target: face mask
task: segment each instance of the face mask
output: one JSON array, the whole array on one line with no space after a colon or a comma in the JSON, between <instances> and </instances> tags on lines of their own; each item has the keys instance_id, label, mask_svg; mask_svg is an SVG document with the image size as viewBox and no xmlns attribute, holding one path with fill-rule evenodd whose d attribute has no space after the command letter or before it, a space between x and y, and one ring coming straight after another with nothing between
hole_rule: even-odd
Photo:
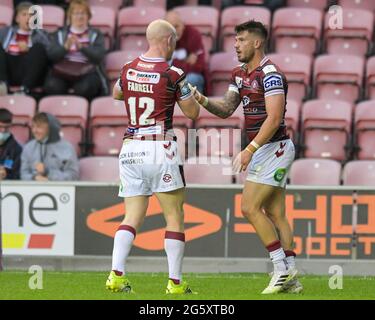
<instances>
[{"instance_id":1,"label":"face mask","mask_svg":"<svg viewBox=\"0 0 375 320\"><path fill-rule=\"evenodd\" d=\"M10 136L10 132L0 132L0 144L6 141Z\"/></svg>"}]
</instances>

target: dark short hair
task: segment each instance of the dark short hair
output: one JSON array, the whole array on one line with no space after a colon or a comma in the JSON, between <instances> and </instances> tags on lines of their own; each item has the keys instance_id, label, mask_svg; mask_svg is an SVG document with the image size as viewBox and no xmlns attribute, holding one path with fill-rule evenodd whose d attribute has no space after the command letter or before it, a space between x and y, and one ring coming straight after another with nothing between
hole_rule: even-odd
<instances>
[{"instance_id":1,"label":"dark short hair","mask_svg":"<svg viewBox=\"0 0 375 320\"><path fill-rule=\"evenodd\" d=\"M16 8L15 11L15 15L16 15L22 11L25 10L29 10L33 5L33 3L26 1L19 3Z\"/></svg>"},{"instance_id":2,"label":"dark short hair","mask_svg":"<svg viewBox=\"0 0 375 320\"><path fill-rule=\"evenodd\" d=\"M12 122L13 115L12 114L9 110L4 108L0 108L0 122L4 123L11 124Z\"/></svg>"},{"instance_id":3,"label":"dark short hair","mask_svg":"<svg viewBox=\"0 0 375 320\"><path fill-rule=\"evenodd\" d=\"M32 117L32 122L37 123L45 123L49 124L49 122L47 114L45 112L41 112L36 114L35 114L33 118Z\"/></svg>"},{"instance_id":4,"label":"dark short hair","mask_svg":"<svg viewBox=\"0 0 375 320\"><path fill-rule=\"evenodd\" d=\"M254 33L260 36L265 40L267 40L268 36L268 31L264 24L258 21L252 20L239 24L235 26L235 32L238 33L245 31L247 31L250 33Z\"/></svg>"}]
</instances>

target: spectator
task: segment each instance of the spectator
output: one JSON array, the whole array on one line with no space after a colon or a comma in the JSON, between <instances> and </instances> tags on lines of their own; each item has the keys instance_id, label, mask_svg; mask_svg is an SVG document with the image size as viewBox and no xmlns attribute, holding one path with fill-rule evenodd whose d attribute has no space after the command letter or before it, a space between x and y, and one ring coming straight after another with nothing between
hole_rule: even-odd
<instances>
[{"instance_id":1,"label":"spectator","mask_svg":"<svg viewBox=\"0 0 375 320\"><path fill-rule=\"evenodd\" d=\"M64 7L66 5L67 1L65 0L34 0L33 3L39 5L39 4L44 5L55 5ZM23 1L21 0L14 0L13 2L15 7L21 2Z\"/></svg>"},{"instance_id":2,"label":"spectator","mask_svg":"<svg viewBox=\"0 0 375 320\"><path fill-rule=\"evenodd\" d=\"M67 94L70 87L74 94L85 97L90 100L99 95L108 95L108 85L101 65L105 56L104 37L100 31L89 26L89 20L91 16L90 8L86 1L82 0L73 0L70 4L67 13L67 26L60 29L53 35L52 44L47 52L49 57L53 61L53 66L47 77L45 84L45 89L46 93L52 95Z\"/></svg>"},{"instance_id":3,"label":"spectator","mask_svg":"<svg viewBox=\"0 0 375 320\"><path fill-rule=\"evenodd\" d=\"M177 34L177 42L172 64L185 72L187 81L194 86L196 86L198 90L204 90L205 84L205 77L204 75L206 71L205 58L205 49L204 49L202 37L199 31L193 27L185 25L177 11L168 11L165 19L175 27Z\"/></svg>"},{"instance_id":4,"label":"spectator","mask_svg":"<svg viewBox=\"0 0 375 320\"><path fill-rule=\"evenodd\" d=\"M44 113L37 113L32 120L32 131L34 139L26 144L22 153L21 160L21 180L52 181L79 180L79 166L77 156L73 146L65 140L60 138L60 125L57 119L50 114Z\"/></svg>"},{"instance_id":5,"label":"spectator","mask_svg":"<svg viewBox=\"0 0 375 320\"><path fill-rule=\"evenodd\" d=\"M22 147L19 145L13 136L9 131L10 127L12 123L12 113L8 110L4 108L0 108L0 181L6 179L19 179Z\"/></svg>"},{"instance_id":6,"label":"spectator","mask_svg":"<svg viewBox=\"0 0 375 320\"><path fill-rule=\"evenodd\" d=\"M21 86L20 91L27 94L33 88L43 83L47 66L47 60L46 49L49 42L47 33L40 29L31 30L29 26L29 17L30 19L29 8L33 5L29 2L22 2L16 7L15 14L15 25L5 27L0 30L0 95L5 95L8 91L8 86Z\"/></svg>"}]
</instances>

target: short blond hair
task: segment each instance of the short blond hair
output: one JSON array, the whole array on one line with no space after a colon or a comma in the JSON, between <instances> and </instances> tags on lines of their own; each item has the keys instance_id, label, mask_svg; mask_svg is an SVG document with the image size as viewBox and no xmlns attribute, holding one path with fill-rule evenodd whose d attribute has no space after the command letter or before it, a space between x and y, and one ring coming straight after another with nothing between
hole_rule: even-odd
<instances>
[{"instance_id":1,"label":"short blond hair","mask_svg":"<svg viewBox=\"0 0 375 320\"><path fill-rule=\"evenodd\" d=\"M90 20L92 16L91 10L89 5L87 1L85 0L75 0L71 1L67 10L67 24L69 25L71 22L71 18L72 12L76 6L80 6L84 7L85 10L88 15L89 19Z\"/></svg>"}]
</instances>

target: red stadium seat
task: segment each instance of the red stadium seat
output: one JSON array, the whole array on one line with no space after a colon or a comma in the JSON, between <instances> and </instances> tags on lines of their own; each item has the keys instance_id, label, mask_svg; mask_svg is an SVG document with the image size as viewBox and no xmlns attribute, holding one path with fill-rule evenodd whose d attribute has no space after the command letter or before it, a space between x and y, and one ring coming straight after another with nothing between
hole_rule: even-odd
<instances>
[{"instance_id":1,"label":"red stadium seat","mask_svg":"<svg viewBox=\"0 0 375 320\"><path fill-rule=\"evenodd\" d=\"M273 29L273 39L275 46L275 51L279 53L299 53L311 55L317 51L321 34L322 22L323 17L322 12L316 9L304 8L283 8L278 10L274 14L272 31Z\"/></svg>"},{"instance_id":2,"label":"red stadium seat","mask_svg":"<svg viewBox=\"0 0 375 320\"><path fill-rule=\"evenodd\" d=\"M364 74L364 59L358 56L344 55L323 55L318 57L315 61L314 71L315 87L317 98L323 99L342 100L352 103L359 99L362 86L362 81Z\"/></svg>"},{"instance_id":3,"label":"red stadium seat","mask_svg":"<svg viewBox=\"0 0 375 320\"><path fill-rule=\"evenodd\" d=\"M268 56L272 62L274 62L285 74L287 78L288 82L288 97L293 100L301 102L308 92L308 88L310 87L311 70L312 64L312 60L310 56L299 54L270 54Z\"/></svg>"},{"instance_id":4,"label":"red stadium seat","mask_svg":"<svg viewBox=\"0 0 375 320\"><path fill-rule=\"evenodd\" d=\"M13 9L13 0L0 0L0 6L8 7Z\"/></svg>"},{"instance_id":5,"label":"red stadium seat","mask_svg":"<svg viewBox=\"0 0 375 320\"><path fill-rule=\"evenodd\" d=\"M366 79L366 97L369 99L375 99L375 57L372 57L368 59L366 69L366 74L367 72Z\"/></svg>"},{"instance_id":6,"label":"red stadium seat","mask_svg":"<svg viewBox=\"0 0 375 320\"><path fill-rule=\"evenodd\" d=\"M302 110L302 130L304 137L304 155L308 158L330 158L336 160L345 160L348 156L347 148L349 144L350 139L352 116L352 104L342 101L316 100L312 100L304 103Z\"/></svg>"},{"instance_id":7,"label":"red stadium seat","mask_svg":"<svg viewBox=\"0 0 375 320\"><path fill-rule=\"evenodd\" d=\"M165 0L134 0L133 3L134 7L135 6L152 7L153 6L161 8L166 9L167 5L167 1Z\"/></svg>"},{"instance_id":8,"label":"red stadium seat","mask_svg":"<svg viewBox=\"0 0 375 320\"><path fill-rule=\"evenodd\" d=\"M290 137L295 144L299 142L298 141L299 135L298 136L299 131L300 111L301 107L299 102L289 99L288 100L286 110L285 119L287 127L287 130Z\"/></svg>"},{"instance_id":9,"label":"red stadium seat","mask_svg":"<svg viewBox=\"0 0 375 320\"><path fill-rule=\"evenodd\" d=\"M93 146L92 153L94 155L103 156L112 155L118 155L121 149L124 132L128 123L128 119L123 101L116 100L111 97L100 97L92 101L90 113L90 139Z\"/></svg>"},{"instance_id":10,"label":"red stadium seat","mask_svg":"<svg viewBox=\"0 0 375 320\"><path fill-rule=\"evenodd\" d=\"M338 3L341 6L346 9L346 8L361 9L373 12L375 11L375 2L372 0L339 0Z\"/></svg>"},{"instance_id":11,"label":"red stadium seat","mask_svg":"<svg viewBox=\"0 0 375 320\"><path fill-rule=\"evenodd\" d=\"M232 71L239 63L237 57L235 53L224 52L220 52L211 55L209 66L211 81L212 91L211 96L221 96L225 94L228 89L231 77Z\"/></svg>"},{"instance_id":12,"label":"red stadium seat","mask_svg":"<svg viewBox=\"0 0 375 320\"><path fill-rule=\"evenodd\" d=\"M209 56L209 52L214 48L217 36L219 16L219 12L216 8L207 6L180 6L173 9L173 10L178 12L185 24L193 26L201 32L204 46L206 51L206 57Z\"/></svg>"},{"instance_id":13,"label":"red stadium seat","mask_svg":"<svg viewBox=\"0 0 375 320\"><path fill-rule=\"evenodd\" d=\"M355 109L355 125L354 125L356 137L356 146L358 149L357 158L361 160L375 160L375 101L373 100L371 101L366 101L358 104Z\"/></svg>"},{"instance_id":14,"label":"red stadium seat","mask_svg":"<svg viewBox=\"0 0 375 320\"><path fill-rule=\"evenodd\" d=\"M343 10L343 29L333 29L330 25L332 18L332 14L328 12L325 18L325 30L324 35L326 50L329 54L350 54L363 56L368 52L373 35L374 15L373 13L364 10L347 8ZM333 14L337 14L335 11Z\"/></svg>"},{"instance_id":15,"label":"red stadium seat","mask_svg":"<svg viewBox=\"0 0 375 320\"><path fill-rule=\"evenodd\" d=\"M362 186L375 186L375 161L368 161L362 160L364 161L354 161L348 162L345 166L343 170L343 185Z\"/></svg>"},{"instance_id":16,"label":"red stadium seat","mask_svg":"<svg viewBox=\"0 0 375 320\"><path fill-rule=\"evenodd\" d=\"M238 24L254 19L263 23L270 31L271 17L271 13L269 9L262 7L235 6L234 6L233 7L229 7L223 10L221 16L221 27L220 25L221 45L223 51L230 52L235 52L234 46L235 42L235 34L234 27Z\"/></svg>"},{"instance_id":17,"label":"red stadium seat","mask_svg":"<svg viewBox=\"0 0 375 320\"><path fill-rule=\"evenodd\" d=\"M29 96L17 95L9 95L7 96L0 96L0 107L8 109L13 115L13 121L12 125L11 130L14 135L16 139L20 144L24 144L30 140L31 134L30 127L31 129L31 120L35 113L36 109L36 102L33 98Z\"/></svg>"},{"instance_id":18,"label":"red stadium seat","mask_svg":"<svg viewBox=\"0 0 375 320\"><path fill-rule=\"evenodd\" d=\"M116 183L120 180L119 173L119 162L118 157L88 157L79 159L80 171L80 180L83 181L111 182Z\"/></svg>"},{"instance_id":19,"label":"red stadium seat","mask_svg":"<svg viewBox=\"0 0 375 320\"><path fill-rule=\"evenodd\" d=\"M199 151L199 156L202 157L214 155L215 156L231 156L241 151L241 135L244 124L243 108L241 104L234 113L228 118L222 119L202 108L201 108L199 117L196 121L195 125L197 132Z\"/></svg>"},{"instance_id":20,"label":"red stadium seat","mask_svg":"<svg viewBox=\"0 0 375 320\"><path fill-rule=\"evenodd\" d=\"M301 159L294 161L291 167L289 176L290 180L290 184L295 185L307 185L330 186L339 186L341 178L341 165L338 161L327 159Z\"/></svg>"},{"instance_id":21,"label":"red stadium seat","mask_svg":"<svg viewBox=\"0 0 375 320\"><path fill-rule=\"evenodd\" d=\"M88 115L88 109L89 105L87 100L85 98L77 96L49 96L40 100L39 105L39 112L46 112L55 115L59 120L62 126L61 132L61 136L68 141L73 144L78 155L82 155L84 152L82 145L85 140L85 132Z\"/></svg>"},{"instance_id":22,"label":"red stadium seat","mask_svg":"<svg viewBox=\"0 0 375 320\"><path fill-rule=\"evenodd\" d=\"M89 0L89 2L90 6L94 6L107 7L111 8L116 11L122 6L123 0Z\"/></svg>"},{"instance_id":23,"label":"red stadium seat","mask_svg":"<svg viewBox=\"0 0 375 320\"><path fill-rule=\"evenodd\" d=\"M105 38L105 44L107 51L112 47L114 36L116 25L116 11L112 8L108 7L96 6L91 6L92 17L90 21L91 26L99 29L103 34Z\"/></svg>"},{"instance_id":24,"label":"red stadium seat","mask_svg":"<svg viewBox=\"0 0 375 320\"><path fill-rule=\"evenodd\" d=\"M290 7L296 7L311 8L318 9L322 11L327 7L327 0L287 0L287 6Z\"/></svg>"},{"instance_id":25,"label":"red stadium seat","mask_svg":"<svg viewBox=\"0 0 375 320\"><path fill-rule=\"evenodd\" d=\"M111 88L113 88L113 86L119 77L121 71L124 64L135 59L142 54L142 51L114 51L107 54L105 60L105 67L107 75L107 76L111 83Z\"/></svg>"},{"instance_id":26,"label":"red stadium seat","mask_svg":"<svg viewBox=\"0 0 375 320\"><path fill-rule=\"evenodd\" d=\"M40 5L43 10L43 29L47 31L48 32L53 32L57 30L59 28L64 26L65 13L63 9L61 7L53 5Z\"/></svg>"},{"instance_id":27,"label":"red stadium seat","mask_svg":"<svg viewBox=\"0 0 375 320\"><path fill-rule=\"evenodd\" d=\"M162 19L165 15L166 11L164 9L156 7L127 7L120 10L118 17L118 35L120 42L120 50L138 50L145 51L148 49L148 45L145 34L146 34L146 29L149 23L157 19Z\"/></svg>"},{"instance_id":28,"label":"red stadium seat","mask_svg":"<svg viewBox=\"0 0 375 320\"><path fill-rule=\"evenodd\" d=\"M212 157L208 158L200 157L192 157L187 159L184 165L184 172L185 178L187 183L192 184L231 184L233 179L231 159L224 157Z\"/></svg>"},{"instance_id":29,"label":"red stadium seat","mask_svg":"<svg viewBox=\"0 0 375 320\"><path fill-rule=\"evenodd\" d=\"M5 5L0 4L0 28L2 28L6 26L10 26L12 23L13 11L12 7L7 7L9 6Z\"/></svg>"}]
</instances>

